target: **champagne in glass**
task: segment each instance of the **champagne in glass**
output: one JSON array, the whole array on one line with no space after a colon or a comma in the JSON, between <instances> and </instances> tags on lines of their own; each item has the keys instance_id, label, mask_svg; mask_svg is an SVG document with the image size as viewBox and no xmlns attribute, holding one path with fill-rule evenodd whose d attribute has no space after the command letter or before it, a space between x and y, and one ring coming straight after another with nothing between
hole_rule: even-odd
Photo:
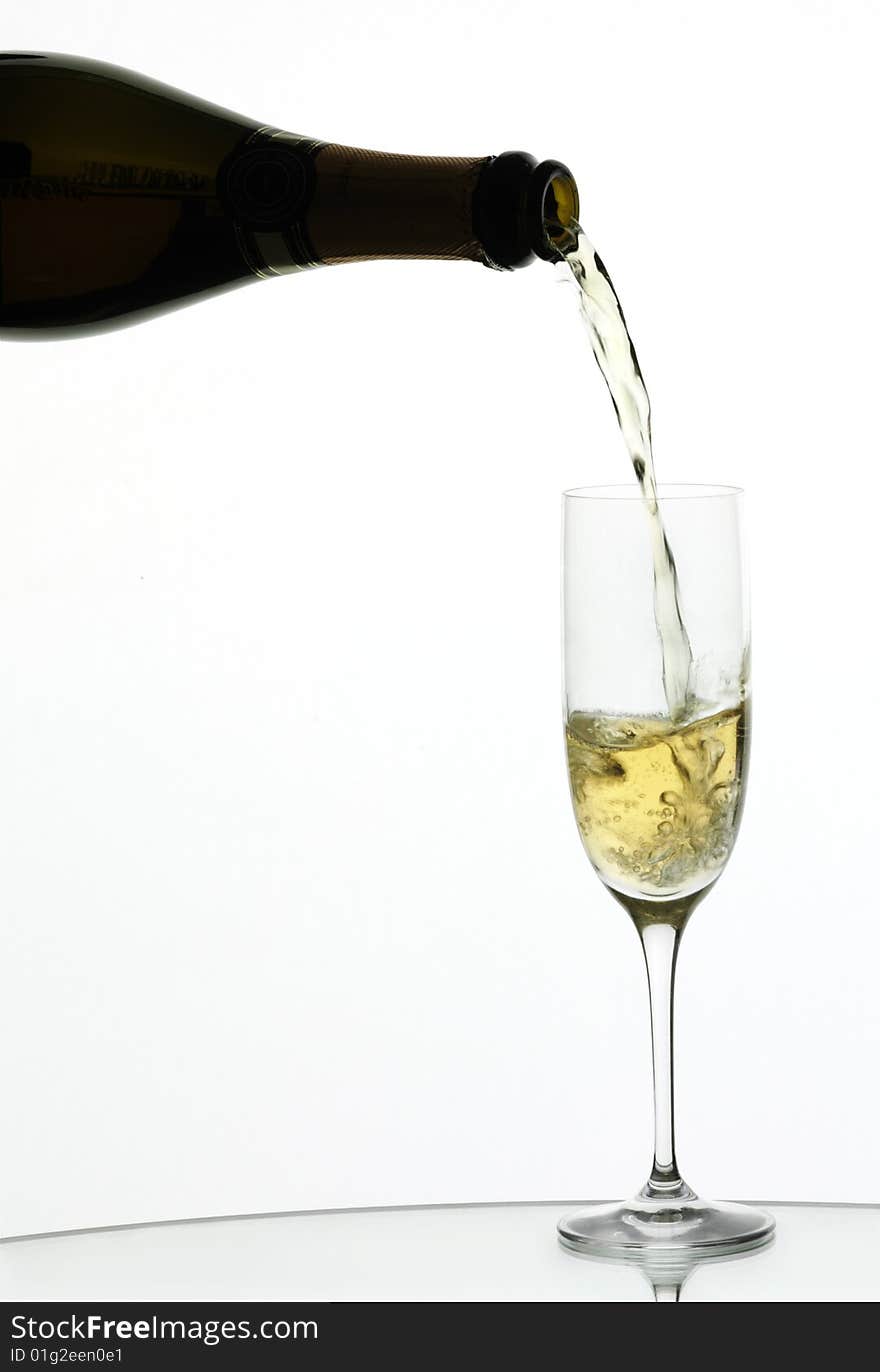
<instances>
[{"instance_id":1,"label":"champagne in glass","mask_svg":"<svg viewBox=\"0 0 880 1372\"><path fill-rule=\"evenodd\" d=\"M711 715L676 723L662 716L630 717L572 712L565 727L571 791L578 828L593 865L606 884L624 895L657 898L689 895L704 889L721 873L735 839L741 807L748 746L748 702L744 701Z\"/></svg>"}]
</instances>

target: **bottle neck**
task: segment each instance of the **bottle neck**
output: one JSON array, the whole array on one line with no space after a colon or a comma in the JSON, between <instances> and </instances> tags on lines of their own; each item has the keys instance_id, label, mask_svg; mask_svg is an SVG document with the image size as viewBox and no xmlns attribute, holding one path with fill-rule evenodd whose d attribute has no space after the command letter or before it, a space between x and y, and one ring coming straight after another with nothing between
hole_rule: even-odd
<instances>
[{"instance_id":1,"label":"bottle neck","mask_svg":"<svg viewBox=\"0 0 880 1372\"><path fill-rule=\"evenodd\" d=\"M473 227L473 197L485 159L396 155L328 143L315 153L315 189L305 217L307 236L319 261L330 264L377 259L418 258L485 261L486 255Z\"/></svg>"},{"instance_id":2,"label":"bottle neck","mask_svg":"<svg viewBox=\"0 0 880 1372\"><path fill-rule=\"evenodd\" d=\"M269 129L257 129L223 172L224 194L237 223L242 252L257 275L272 275L314 265L381 259L418 258L477 261L496 268L522 267L536 256L555 257L552 241L562 203L570 217L576 215L577 191L569 172L560 163L537 163L525 153L506 153L494 158L426 157L386 153L334 144L325 144Z\"/></svg>"}]
</instances>

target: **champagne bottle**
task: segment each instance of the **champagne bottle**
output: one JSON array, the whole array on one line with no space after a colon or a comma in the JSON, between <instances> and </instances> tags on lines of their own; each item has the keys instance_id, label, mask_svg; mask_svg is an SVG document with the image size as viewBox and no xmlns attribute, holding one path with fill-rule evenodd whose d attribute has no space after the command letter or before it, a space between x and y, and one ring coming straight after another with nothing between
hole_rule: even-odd
<instances>
[{"instance_id":1,"label":"champagne bottle","mask_svg":"<svg viewBox=\"0 0 880 1372\"><path fill-rule=\"evenodd\" d=\"M515 151L484 158L408 156L380 153L281 132L112 65L59 54L0 53L0 336L11 338L97 333L241 284L318 265L382 258L429 258L477 261L502 270L557 256L567 223L578 215L577 188L566 166Z\"/></svg>"}]
</instances>

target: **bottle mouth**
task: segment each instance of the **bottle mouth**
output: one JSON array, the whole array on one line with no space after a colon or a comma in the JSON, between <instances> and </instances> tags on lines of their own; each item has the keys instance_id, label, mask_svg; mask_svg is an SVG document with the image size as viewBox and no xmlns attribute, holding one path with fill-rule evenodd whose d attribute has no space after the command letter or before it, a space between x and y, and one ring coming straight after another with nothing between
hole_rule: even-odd
<instances>
[{"instance_id":1,"label":"bottle mouth","mask_svg":"<svg viewBox=\"0 0 880 1372\"><path fill-rule=\"evenodd\" d=\"M577 222L579 210L579 197L576 183L568 168L556 161L547 161L538 165L532 174L530 188L535 212L530 218L533 226L540 224L540 232L533 246L535 254L544 260L559 260L565 247L572 239L571 225Z\"/></svg>"},{"instance_id":2,"label":"bottle mouth","mask_svg":"<svg viewBox=\"0 0 880 1372\"><path fill-rule=\"evenodd\" d=\"M510 151L485 161L473 197L473 219L475 232L491 265L505 269L523 267L536 256L549 261L560 260L564 246L570 239L569 225L577 219L579 204L577 186L569 169L558 161L548 160L539 164L526 152Z\"/></svg>"}]
</instances>

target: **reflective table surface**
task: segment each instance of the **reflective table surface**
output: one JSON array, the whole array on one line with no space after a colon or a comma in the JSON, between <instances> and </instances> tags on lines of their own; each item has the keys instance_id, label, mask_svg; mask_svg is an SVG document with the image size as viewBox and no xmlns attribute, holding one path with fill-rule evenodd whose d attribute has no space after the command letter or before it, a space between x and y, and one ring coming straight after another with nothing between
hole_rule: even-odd
<instances>
[{"instance_id":1,"label":"reflective table surface","mask_svg":"<svg viewBox=\"0 0 880 1372\"><path fill-rule=\"evenodd\" d=\"M560 1216L583 1201L336 1211L194 1220L4 1240L0 1245L0 1299L7 1301L111 1300L560 1301L877 1301L880 1297L880 1206L785 1204L762 1202L777 1218L776 1234L769 1246L731 1258L703 1262L690 1270L646 1271L629 1262L606 1262L574 1256L559 1245L554 1228Z\"/></svg>"}]
</instances>

